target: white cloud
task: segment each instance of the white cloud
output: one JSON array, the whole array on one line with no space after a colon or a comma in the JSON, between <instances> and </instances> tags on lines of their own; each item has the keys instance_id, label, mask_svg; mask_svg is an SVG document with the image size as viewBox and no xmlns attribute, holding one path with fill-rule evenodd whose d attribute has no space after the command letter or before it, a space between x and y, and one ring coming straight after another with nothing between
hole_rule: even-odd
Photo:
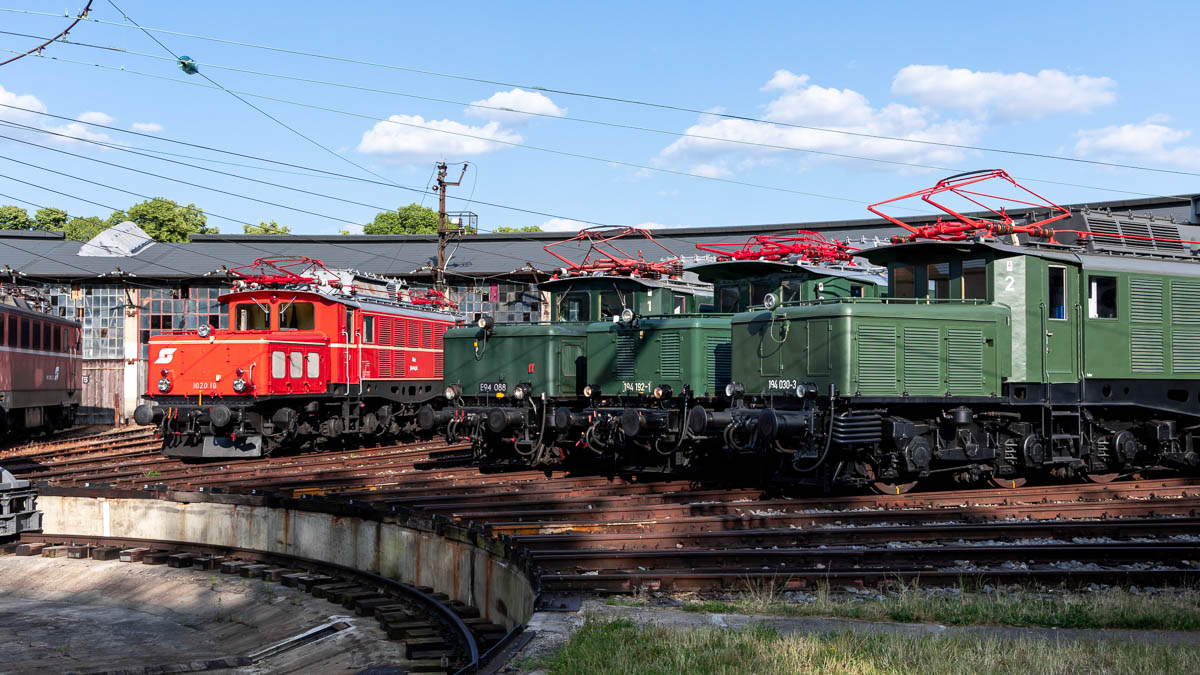
<instances>
[{"instance_id":1,"label":"white cloud","mask_svg":"<svg viewBox=\"0 0 1200 675\"><path fill-rule=\"evenodd\" d=\"M590 225L582 222L569 219L556 217L549 220L540 225L542 230L548 232L576 232Z\"/></svg>"},{"instance_id":2,"label":"white cloud","mask_svg":"<svg viewBox=\"0 0 1200 675\"><path fill-rule=\"evenodd\" d=\"M870 137L879 136L964 145L973 144L982 129L970 120L943 119L931 110L892 103L877 108L861 93L848 89L829 88L810 83L810 77L778 70L763 89L782 90L779 96L767 104L764 119L785 124L773 124L734 119L715 119L704 117L696 124L685 130L686 134L711 138L681 137L661 151L655 161L660 165L684 166L691 173L712 177L723 177L786 157L812 161L832 158L766 146L777 146L876 158L891 161L941 165L962 161L964 153L961 149ZM845 134L790 126L786 124L810 126L849 132ZM720 139L732 140L760 146L727 143ZM872 166L855 161L854 167Z\"/></svg>"},{"instance_id":3,"label":"white cloud","mask_svg":"<svg viewBox=\"0 0 1200 675\"><path fill-rule=\"evenodd\" d=\"M776 70L773 76L760 90L764 91L771 90L784 90L796 88L803 86L808 83L810 77L804 74L797 75L785 69Z\"/></svg>"},{"instance_id":4,"label":"white cloud","mask_svg":"<svg viewBox=\"0 0 1200 675\"><path fill-rule=\"evenodd\" d=\"M164 128L161 124L152 122L146 123L137 122L131 125L132 130L145 133L157 133L163 131Z\"/></svg>"},{"instance_id":5,"label":"white cloud","mask_svg":"<svg viewBox=\"0 0 1200 675\"><path fill-rule=\"evenodd\" d=\"M50 118L29 111L45 113L49 109L33 94L18 94L10 92L0 85L0 103L28 110L20 110L0 106L0 120L8 121L76 138L104 141L110 140L106 134L93 132L82 122L72 122L62 125L49 124ZM43 142L47 141L70 145L78 142L59 136L51 136L20 130L13 130L18 133L35 142ZM101 123L105 119L111 121L112 117L100 112L86 112L79 116L79 120Z\"/></svg>"},{"instance_id":6,"label":"white cloud","mask_svg":"<svg viewBox=\"0 0 1200 675\"><path fill-rule=\"evenodd\" d=\"M83 113L77 117L79 121L92 124L109 125L113 123L116 119L111 116L102 112L93 111Z\"/></svg>"},{"instance_id":7,"label":"white cloud","mask_svg":"<svg viewBox=\"0 0 1200 675\"><path fill-rule=\"evenodd\" d=\"M360 235L364 234L364 226L361 224L349 224L342 227L338 229L344 230L351 235Z\"/></svg>"},{"instance_id":8,"label":"white cloud","mask_svg":"<svg viewBox=\"0 0 1200 675\"><path fill-rule=\"evenodd\" d=\"M503 108L507 110L493 110L485 108L470 107L465 111L472 116L502 122L510 125L523 124L532 120L533 116L515 111L560 117L565 115L567 110L554 104L551 99L540 93L527 91L519 88L515 88L510 91L497 92L487 99L473 101L472 105L487 106L491 108Z\"/></svg>"},{"instance_id":9,"label":"white cloud","mask_svg":"<svg viewBox=\"0 0 1200 675\"><path fill-rule=\"evenodd\" d=\"M987 72L937 65L909 65L900 70L893 79L891 93L912 98L923 104L945 108L969 111L978 114L993 113L1005 119L1035 119L1051 113L1087 113L1099 107L1111 104L1116 100L1116 82L1112 78L1069 75L1058 70L1041 70L1036 74Z\"/></svg>"},{"instance_id":10,"label":"white cloud","mask_svg":"<svg viewBox=\"0 0 1200 675\"><path fill-rule=\"evenodd\" d=\"M731 171L723 165L715 164L699 164L691 167L691 173L705 177L716 178L731 176Z\"/></svg>"},{"instance_id":11,"label":"white cloud","mask_svg":"<svg viewBox=\"0 0 1200 675\"><path fill-rule=\"evenodd\" d=\"M1171 120L1165 115L1155 115L1142 122L1120 125L1114 125L1098 129L1078 131L1074 151L1078 156L1099 158L1104 160L1133 159L1152 163L1191 167L1200 166L1200 146L1179 144L1192 135L1192 131L1173 128L1165 124Z\"/></svg>"},{"instance_id":12,"label":"white cloud","mask_svg":"<svg viewBox=\"0 0 1200 675\"><path fill-rule=\"evenodd\" d=\"M386 121L377 122L370 130L366 131L356 149L362 153L380 155L392 160L413 162L450 157L460 157L484 154L503 149L506 145L490 141L495 140L507 143L519 143L523 140L520 135L501 128L499 122L493 121L481 126L470 126L448 119L427 121L418 115L393 115Z\"/></svg>"}]
</instances>

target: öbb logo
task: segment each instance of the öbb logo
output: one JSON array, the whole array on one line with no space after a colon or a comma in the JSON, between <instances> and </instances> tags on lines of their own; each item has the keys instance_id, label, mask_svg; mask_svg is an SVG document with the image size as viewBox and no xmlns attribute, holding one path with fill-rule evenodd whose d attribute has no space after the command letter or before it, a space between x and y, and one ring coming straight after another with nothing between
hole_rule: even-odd
<instances>
[{"instance_id":1,"label":"\u00f6bb logo","mask_svg":"<svg viewBox=\"0 0 1200 675\"><path fill-rule=\"evenodd\" d=\"M157 364L168 364L172 362L174 355L178 348L164 348L159 353L158 357L154 363Z\"/></svg>"}]
</instances>

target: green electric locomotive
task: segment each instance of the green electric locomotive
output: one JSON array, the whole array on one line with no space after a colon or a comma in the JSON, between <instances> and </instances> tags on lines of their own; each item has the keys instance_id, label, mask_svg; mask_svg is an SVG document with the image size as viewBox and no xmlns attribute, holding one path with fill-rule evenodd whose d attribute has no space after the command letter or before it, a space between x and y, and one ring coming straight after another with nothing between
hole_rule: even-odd
<instances>
[{"instance_id":1,"label":"green electric locomotive","mask_svg":"<svg viewBox=\"0 0 1200 675\"><path fill-rule=\"evenodd\" d=\"M876 297L887 282L878 270L855 264L849 247L812 232L802 232L797 236L757 236L744 243L697 245L717 257L688 267L688 271L714 286L716 305L701 314L670 314L636 313L625 321L592 323L587 329L588 401L565 402L554 412L553 425L563 438L576 439L611 471L629 474L657 472L678 473L694 467L697 459L713 458L721 444L691 437L686 430L687 411L694 405L723 409L733 356L730 344L731 316L747 307L767 303L841 297Z\"/></svg>"},{"instance_id":2,"label":"green electric locomotive","mask_svg":"<svg viewBox=\"0 0 1200 675\"><path fill-rule=\"evenodd\" d=\"M728 409L692 408L688 422L693 435L722 436L730 450L779 458L790 481L825 485L870 486L883 493L904 493L925 477L941 473L963 481L987 479L997 486L1016 487L1035 475L1105 481L1158 468L1193 470L1200 464L1195 436L1200 424L1200 244L1183 241L1176 225L1153 217L1066 210L1048 202L1019 201L1046 208L1017 220L1001 208L984 218L966 216L931 199L945 192L981 202L980 181L995 179L1020 187L1001 170L951 177L917 194L952 217L920 229L881 214L913 232L904 242L863 252L864 258L888 268L888 297L815 299L737 314L733 320L733 360Z\"/></svg>"},{"instance_id":3,"label":"green electric locomotive","mask_svg":"<svg viewBox=\"0 0 1200 675\"><path fill-rule=\"evenodd\" d=\"M651 315L695 314L701 303L711 300L711 286L685 281L678 256L656 242L648 231L631 228L607 230L583 229L576 237L544 247L567 264L539 286L550 297L550 322L496 325L488 315L481 318L476 326L451 328L444 335L445 364L444 379L446 407L427 406L419 412L418 422L425 430L439 429L449 440L470 439L473 445L471 462L493 470L533 466L546 467L561 465L579 439L564 437L565 428L554 424L555 405L583 408L592 391L588 384L587 350L589 323L629 322L636 313ZM640 239L662 251L662 260L647 259L641 251L632 256L620 249L623 239ZM572 251L583 256L577 262L568 258Z\"/></svg>"}]
</instances>

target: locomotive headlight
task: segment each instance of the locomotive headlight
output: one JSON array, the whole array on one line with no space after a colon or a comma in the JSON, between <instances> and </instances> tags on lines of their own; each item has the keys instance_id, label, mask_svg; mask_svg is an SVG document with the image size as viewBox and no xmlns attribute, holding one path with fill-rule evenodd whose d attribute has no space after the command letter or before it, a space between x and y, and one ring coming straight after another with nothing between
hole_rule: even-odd
<instances>
[{"instance_id":1,"label":"locomotive headlight","mask_svg":"<svg viewBox=\"0 0 1200 675\"><path fill-rule=\"evenodd\" d=\"M770 311L774 310L778 305L778 299L776 295L772 293L766 293L763 299L763 303L765 308Z\"/></svg>"},{"instance_id":2,"label":"locomotive headlight","mask_svg":"<svg viewBox=\"0 0 1200 675\"><path fill-rule=\"evenodd\" d=\"M629 308L626 308L621 311L620 318L621 322L628 324L632 322L634 318L634 314L633 310Z\"/></svg>"},{"instance_id":3,"label":"locomotive headlight","mask_svg":"<svg viewBox=\"0 0 1200 675\"><path fill-rule=\"evenodd\" d=\"M204 324L199 326L198 331L198 335L202 338L208 338L212 331L212 326L208 324Z\"/></svg>"},{"instance_id":4,"label":"locomotive headlight","mask_svg":"<svg viewBox=\"0 0 1200 675\"><path fill-rule=\"evenodd\" d=\"M653 396L657 399L669 399L672 394L672 388L668 385L665 384L654 387L653 391Z\"/></svg>"},{"instance_id":5,"label":"locomotive headlight","mask_svg":"<svg viewBox=\"0 0 1200 675\"><path fill-rule=\"evenodd\" d=\"M236 393L242 393L247 389L247 384L245 380L238 376L232 383L232 387Z\"/></svg>"},{"instance_id":6,"label":"locomotive headlight","mask_svg":"<svg viewBox=\"0 0 1200 675\"><path fill-rule=\"evenodd\" d=\"M531 386L524 384L518 384L511 395L517 400L522 400L531 394Z\"/></svg>"},{"instance_id":7,"label":"locomotive headlight","mask_svg":"<svg viewBox=\"0 0 1200 675\"><path fill-rule=\"evenodd\" d=\"M458 388L454 385L448 385L444 391L444 395L447 400L453 400L458 396L459 392Z\"/></svg>"},{"instance_id":8,"label":"locomotive headlight","mask_svg":"<svg viewBox=\"0 0 1200 675\"><path fill-rule=\"evenodd\" d=\"M160 376L166 378L169 374L169 370L164 368L160 370Z\"/></svg>"},{"instance_id":9,"label":"locomotive headlight","mask_svg":"<svg viewBox=\"0 0 1200 675\"><path fill-rule=\"evenodd\" d=\"M164 377L159 380L157 385L160 392L165 393L169 391L172 387L172 383L169 378Z\"/></svg>"},{"instance_id":10,"label":"locomotive headlight","mask_svg":"<svg viewBox=\"0 0 1200 675\"><path fill-rule=\"evenodd\" d=\"M238 378L244 375L244 371L242 368L239 368L235 369L235 374Z\"/></svg>"},{"instance_id":11,"label":"locomotive headlight","mask_svg":"<svg viewBox=\"0 0 1200 675\"><path fill-rule=\"evenodd\" d=\"M583 393L585 397L592 397L595 390L591 385L586 385L583 389Z\"/></svg>"},{"instance_id":12,"label":"locomotive headlight","mask_svg":"<svg viewBox=\"0 0 1200 675\"><path fill-rule=\"evenodd\" d=\"M487 314L483 314L476 322L478 327L486 331L490 331L494 325L494 321L493 317Z\"/></svg>"},{"instance_id":13,"label":"locomotive headlight","mask_svg":"<svg viewBox=\"0 0 1200 675\"><path fill-rule=\"evenodd\" d=\"M743 384L738 382L731 382L725 386L725 393L727 397L732 398L742 395L744 393L745 389Z\"/></svg>"}]
</instances>

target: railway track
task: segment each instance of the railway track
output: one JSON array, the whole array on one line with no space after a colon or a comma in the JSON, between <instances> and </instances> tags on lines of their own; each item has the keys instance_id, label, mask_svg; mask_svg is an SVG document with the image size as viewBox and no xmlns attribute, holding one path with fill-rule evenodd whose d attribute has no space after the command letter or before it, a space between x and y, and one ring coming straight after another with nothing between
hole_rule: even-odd
<instances>
[{"instance_id":1,"label":"railway track","mask_svg":"<svg viewBox=\"0 0 1200 675\"><path fill-rule=\"evenodd\" d=\"M374 617L389 638L403 641L405 657L413 662L404 664L408 672L473 670L487 657L488 650L502 644L510 635L504 628L479 617L477 610L427 588L410 586L382 576L326 562L249 549L208 546L190 543L143 539L26 534L1 549L3 554L38 555L78 559L81 565L91 561L107 560L195 569L209 573L218 572L303 588L317 598L338 604L360 616Z\"/></svg>"},{"instance_id":2,"label":"railway track","mask_svg":"<svg viewBox=\"0 0 1200 675\"><path fill-rule=\"evenodd\" d=\"M684 591L726 589L760 581L798 588L820 583L881 586L918 578L921 583L958 583L965 579L1064 584L1115 583L1191 583L1200 575L1200 481L1193 478L1167 478L1108 483L976 489L889 495L844 495L791 498L754 488L673 481L629 481L531 471L484 475L464 466L418 471L430 457L464 449L439 443L413 443L225 463L188 464L119 447L106 456L90 441L79 454L60 447L42 449L20 477L57 484L240 491L267 490L294 497L312 495L337 500L353 499L474 524L526 546L543 570L542 587L550 592L620 592L643 588ZM135 443L131 434L119 443Z\"/></svg>"}]
</instances>

